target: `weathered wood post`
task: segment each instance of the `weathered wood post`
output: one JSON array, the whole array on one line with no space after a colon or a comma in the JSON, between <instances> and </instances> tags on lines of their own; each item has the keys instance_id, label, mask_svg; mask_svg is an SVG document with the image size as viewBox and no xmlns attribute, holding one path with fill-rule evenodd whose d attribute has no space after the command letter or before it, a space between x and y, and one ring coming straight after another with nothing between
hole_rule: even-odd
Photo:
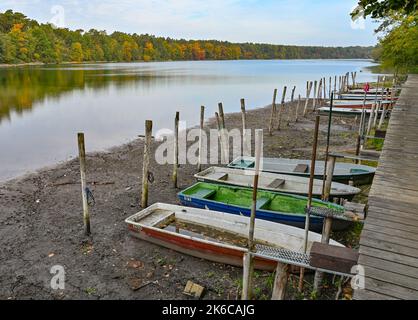
<instances>
[{"instance_id":1,"label":"weathered wood post","mask_svg":"<svg viewBox=\"0 0 418 320\"><path fill-rule=\"evenodd\" d=\"M375 111L373 123L373 128L376 129L378 117L379 116L379 112L381 109L382 102L380 101L378 101L377 104Z\"/></svg>"},{"instance_id":2,"label":"weathered wood post","mask_svg":"<svg viewBox=\"0 0 418 320\"><path fill-rule=\"evenodd\" d=\"M298 122L299 112L300 107L301 103L301 96L299 93L298 98L298 100L296 108L295 117L295 122Z\"/></svg>"},{"instance_id":3,"label":"weathered wood post","mask_svg":"<svg viewBox=\"0 0 418 320\"><path fill-rule=\"evenodd\" d=\"M175 122L174 141L174 157L173 174L172 178L173 180L173 184L174 188L178 189L178 177L179 157L179 123L180 113L176 112Z\"/></svg>"},{"instance_id":4,"label":"weathered wood post","mask_svg":"<svg viewBox=\"0 0 418 320\"><path fill-rule=\"evenodd\" d=\"M296 86L294 86L291 93L291 102L294 102L294 99L296 90Z\"/></svg>"},{"instance_id":5,"label":"weathered wood post","mask_svg":"<svg viewBox=\"0 0 418 320\"><path fill-rule=\"evenodd\" d=\"M289 126L292 118L292 106L295 99L294 98L296 90L296 86L294 86L291 93L291 101L289 105L289 108L287 120L287 126Z\"/></svg>"},{"instance_id":6,"label":"weathered wood post","mask_svg":"<svg viewBox=\"0 0 418 320\"><path fill-rule=\"evenodd\" d=\"M312 107L314 111L316 109L317 97L317 93L318 81L314 81L314 93Z\"/></svg>"},{"instance_id":7,"label":"weathered wood post","mask_svg":"<svg viewBox=\"0 0 418 320\"><path fill-rule=\"evenodd\" d=\"M252 254L255 250L254 236L255 230L255 225L257 202L258 185L259 179L260 169L261 155L263 140L263 130L255 130L255 166L253 186L253 192L251 213L249 231L248 250L248 254L244 258L244 267L243 288L242 299L247 300L251 299L252 293L252 278L254 267Z\"/></svg>"},{"instance_id":8,"label":"weathered wood post","mask_svg":"<svg viewBox=\"0 0 418 320\"><path fill-rule=\"evenodd\" d=\"M198 168L198 172L201 172L202 170L203 154L202 149L203 151L203 142L204 124L205 106L201 106L200 115L200 123L199 142L199 151Z\"/></svg>"},{"instance_id":9,"label":"weathered wood post","mask_svg":"<svg viewBox=\"0 0 418 320\"><path fill-rule=\"evenodd\" d=\"M335 76L334 79L334 93L337 93L337 76Z\"/></svg>"},{"instance_id":10,"label":"weathered wood post","mask_svg":"<svg viewBox=\"0 0 418 320\"><path fill-rule=\"evenodd\" d=\"M224 112L223 105L224 104L220 103L218 105L219 111L219 115L221 122L221 129L226 129L225 122Z\"/></svg>"},{"instance_id":11,"label":"weathered wood post","mask_svg":"<svg viewBox=\"0 0 418 320\"><path fill-rule=\"evenodd\" d=\"M379 123L378 128L380 130L382 128L386 115L388 107L388 106L389 105L385 104L383 109L382 112Z\"/></svg>"},{"instance_id":12,"label":"weathered wood post","mask_svg":"<svg viewBox=\"0 0 418 320\"><path fill-rule=\"evenodd\" d=\"M329 97L331 100L332 88L332 77L329 77Z\"/></svg>"},{"instance_id":13,"label":"weathered wood post","mask_svg":"<svg viewBox=\"0 0 418 320\"><path fill-rule=\"evenodd\" d=\"M281 124L282 114L284 110L285 106L285 101L287 90L287 86L285 86L283 90L282 98L280 108L279 106L278 119L278 125L277 130L281 130Z\"/></svg>"},{"instance_id":14,"label":"weathered wood post","mask_svg":"<svg viewBox=\"0 0 418 320\"><path fill-rule=\"evenodd\" d=\"M241 103L242 123L242 156L249 156L249 144L251 144L251 141L248 141L247 138L246 132L247 128L246 123L246 110L245 99L241 99Z\"/></svg>"},{"instance_id":15,"label":"weathered wood post","mask_svg":"<svg viewBox=\"0 0 418 320\"><path fill-rule=\"evenodd\" d=\"M312 206L315 171L316 162L317 150L319 131L320 119L320 115L317 115L316 117L314 135L313 143L312 156L310 168L310 173L309 188L308 201L306 213L305 224L305 230L304 249L304 253L307 254L309 236L310 220L310 210ZM300 272L299 287L299 292L302 292L303 288L304 275L305 271L302 267Z\"/></svg>"},{"instance_id":16,"label":"weathered wood post","mask_svg":"<svg viewBox=\"0 0 418 320\"><path fill-rule=\"evenodd\" d=\"M326 94L327 90L326 89L326 79L324 76L323 81L323 98L325 101L327 97Z\"/></svg>"},{"instance_id":17,"label":"weathered wood post","mask_svg":"<svg viewBox=\"0 0 418 320\"><path fill-rule=\"evenodd\" d=\"M86 159L85 146L84 133L78 133L78 139L79 159L80 165L81 183L82 195L83 211L83 215L84 227L86 236L91 236L90 219L87 190L86 171Z\"/></svg>"},{"instance_id":18,"label":"weathered wood post","mask_svg":"<svg viewBox=\"0 0 418 320\"><path fill-rule=\"evenodd\" d=\"M151 154L152 132L153 122L148 119L145 123L145 133L144 148L143 159L142 182L141 206L143 208L148 207L149 179L148 181L149 173L149 167Z\"/></svg>"},{"instance_id":19,"label":"weathered wood post","mask_svg":"<svg viewBox=\"0 0 418 320\"><path fill-rule=\"evenodd\" d=\"M374 117L375 113L375 110L377 103L373 103L372 106L371 112L370 113L368 125L366 135L369 135L371 131Z\"/></svg>"},{"instance_id":20,"label":"weathered wood post","mask_svg":"<svg viewBox=\"0 0 418 320\"><path fill-rule=\"evenodd\" d=\"M321 80L319 82L318 86L317 101L317 105L320 105L322 100L322 77Z\"/></svg>"},{"instance_id":21,"label":"weathered wood post","mask_svg":"<svg viewBox=\"0 0 418 320\"><path fill-rule=\"evenodd\" d=\"M286 264L282 263L279 262L277 265L275 278L273 292L272 296L272 300L283 300L285 299L286 291L288 280L290 268L290 266Z\"/></svg>"},{"instance_id":22,"label":"weathered wood post","mask_svg":"<svg viewBox=\"0 0 418 320\"><path fill-rule=\"evenodd\" d=\"M328 162L326 174L325 189L323 196L323 201L329 201L330 196L331 192L333 177L335 169L336 161L336 156L328 156ZM330 237L333 219L329 217L324 218L323 228L321 240L321 243L329 244ZM322 282L323 276L323 272L316 272L314 280L314 291L320 294L320 287L319 287Z\"/></svg>"},{"instance_id":23,"label":"weathered wood post","mask_svg":"<svg viewBox=\"0 0 418 320\"><path fill-rule=\"evenodd\" d=\"M307 89L307 93L306 97L304 110L303 115L305 117L306 117L308 110L308 106L313 85L313 82L309 82Z\"/></svg>"},{"instance_id":24,"label":"weathered wood post","mask_svg":"<svg viewBox=\"0 0 418 320\"><path fill-rule=\"evenodd\" d=\"M273 131L274 119L276 112L276 102L278 90L276 89L274 89L273 100L272 104L272 108L270 120L269 131L269 135L272 136Z\"/></svg>"}]
</instances>

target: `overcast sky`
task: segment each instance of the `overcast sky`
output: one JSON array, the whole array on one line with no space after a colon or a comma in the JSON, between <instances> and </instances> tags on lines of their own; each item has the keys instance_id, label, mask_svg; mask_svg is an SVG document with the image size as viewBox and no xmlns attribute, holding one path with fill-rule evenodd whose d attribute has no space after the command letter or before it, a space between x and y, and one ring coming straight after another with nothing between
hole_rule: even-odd
<instances>
[{"instance_id":1,"label":"overcast sky","mask_svg":"<svg viewBox=\"0 0 418 320\"><path fill-rule=\"evenodd\" d=\"M349 13L358 1L355 0L202 0L54 0L0 0L0 11L11 9L22 12L29 17L42 22L51 22L73 29L81 29L88 30L93 28L110 32L117 30L132 33L147 33L166 37L192 39L216 39L237 42L258 42L279 44L339 46L360 45L374 45L377 41L374 32L377 24L369 20L365 21L363 26L357 22L353 27Z\"/></svg>"}]
</instances>

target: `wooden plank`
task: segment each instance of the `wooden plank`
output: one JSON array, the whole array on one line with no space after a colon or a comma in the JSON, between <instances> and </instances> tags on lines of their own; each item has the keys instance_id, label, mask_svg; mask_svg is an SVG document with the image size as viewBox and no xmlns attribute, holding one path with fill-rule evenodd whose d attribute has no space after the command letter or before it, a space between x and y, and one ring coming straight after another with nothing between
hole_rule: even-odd
<instances>
[{"instance_id":1,"label":"wooden plank","mask_svg":"<svg viewBox=\"0 0 418 320\"><path fill-rule=\"evenodd\" d=\"M367 290L375 292L381 292L385 294L395 298L407 300L412 299L416 299L418 292L415 290L395 285L369 277L367 277L365 281L365 286Z\"/></svg>"},{"instance_id":2,"label":"wooden plank","mask_svg":"<svg viewBox=\"0 0 418 320\"><path fill-rule=\"evenodd\" d=\"M418 259L412 257L386 251L369 247L362 245L364 246L361 246L359 251L361 255L362 254L378 258L385 260L389 260L398 263L418 268Z\"/></svg>"},{"instance_id":3,"label":"wooden plank","mask_svg":"<svg viewBox=\"0 0 418 320\"><path fill-rule=\"evenodd\" d=\"M392 235L393 236L388 237L388 235L378 232L370 230L363 230L361 237L364 238L371 238L377 241L384 242L388 242L393 244L397 244L405 246L405 247L416 248L416 241L397 237Z\"/></svg>"},{"instance_id":4,"label":"wooden plank","mask_svg":"<svg viewBox=\"0 0 418 320\"><path fill-rule=\"evenodd\" d=\"M374 300L378 301L387 300L399 300L399 299L386 295L368 290L356 290L353 297L354 300Z\"/></svg>"},{"instance_id":5,"label":"wooden plank","mask_svg":"<svg viewBox=\"0 0 418 320\"><path fill-rule=\"evenodd\" d=\"M394 230L391 228L376 226L372 224L365 223L364 226L364 230L369 230L382 233L382 234L386 234L388 237L395 236L409 240L418 241L418 235L414 233L407 232L399 230Z\"/></svg>"},{"instance_id":6,"label":"wooden plank","mask_svg":"<svg viewBox=\"0 0 418 320\"><path fill-rule=\"evenodd\" d=\"M309 166L305 164L298 164L295 168L293 172L296 173L307 173L309 168Z\"/></svg>"},{"instance_id":7,"label":"wooden plank","mask_svg":"<svg viewBox=\"0 0 418 320\"><path fill-rule=\"evenodd\" d=\"M390 239L377 240L372 238L368 238L364 236L361 239L361 245L377 249L391 252L406 255L411 257L418 258L418 249L416 248L408 247L401 244L395 244L390 242L389 243Z\"/></svg>"},{"instance_id":8,"label":"wooden plank","mask_svg":"<svg viewBox=\"0 0 418 320\"><path fill-rule=\"evenodd\" d=\"M314 242L310 251L310 264L314 267L323 269L336 271L344 273L350 273L353 266L357 265L359 256L359 254L353 250L349 248L333 246L325 243Z\"/></svg>"},{"instance_id":9,"label":"wooden plank","mask_svg":"<svg viewBox=\"0 0 418 320\"><path fill-rule=\"evenodd\" d=\"M416 225L409 225L403 224L399 222L388 221L377 219L374 218L369 216L367 219L367 224L370 224L382 227L393 228L394 230L398 230L405 231L418 234L418 226Z\"/></svg>"},{"instance_id":10,"label":"wooden plank","mask_svg":"<svg viewBox=\"0 0 418 320\"><path fill-rule=\"evenodd\" d=\"M417 291L416 293L418 299L418 279L407 276L400 274L379 269L367 266L363 266L365 267L365 273L367 276L377 280L384 281L399 286Z\"/></svg>"},{"instance_id":11,"label":"wooden plank","mask_svg":"<svg viewBox=\"0 0 418 320\"><path fill-rule=\"evenodd\" d=\"M383 260L378 258L362 255L359 259L359 265L373 267L373 268L385 270L391 272L405 275L413 278L418 280L418 268L416 268L392 262L393 261Z\"/></svg>"}]
</instances>

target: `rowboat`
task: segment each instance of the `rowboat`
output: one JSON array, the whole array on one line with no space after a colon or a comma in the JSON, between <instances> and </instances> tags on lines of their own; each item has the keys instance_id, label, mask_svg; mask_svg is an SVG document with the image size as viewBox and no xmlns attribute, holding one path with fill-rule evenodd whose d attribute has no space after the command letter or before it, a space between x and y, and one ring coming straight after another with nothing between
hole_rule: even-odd
<instances>
[{"instance_id":1,"label":"rowboat","mask_svg":"<svg viewBox=\"0 0 418 320\"><path fill-rule=\"evenodd\" d=\"M308 195L309 183L309 178L265 172L261 172L259 178L259 189L264 190L300 195ZM245 187L253 187L254 171L249 171L220 167L211 167L195 175L196 179L201 182L215 183L225 185ZM331 198L342 198L351 200L356 195L362 191L360 189L347 185L335 182L331 186ZM314 197L321 197L323 188L323 180L314 180L314 184L313 193Z\"/></svg>"},{"instance_id":2,"label":"rowboat","mask_svg":"<svg viewBox=\"0 0 418 320\"><path fill-rule=\"evenodd\" d=\"M336 108L341 108L348 107L354 109L358 109L356 108L362 109L363 107L368 109L372 109L374 102L369 100L363 105L363 101L357 100L334 100L333 103L333 107ZM380 101L381 107L390 106L393 102L389 100L382 100L384 101ZM330 103L328 100L327 104L329 107Z\"/></svg>"},{"instance_id":3,"label":"rowboat","mask_svg":"<svg viewBox=\"0 0 418 320\"><path fill-rule=\"evenodd\" d=\"M366 96L363 94L339 94L338 97L339 99L350 100L364 100L365 97L366 99L367 100L376 100L376 94L367 94ZM382 95L377 95L377 100L385 100L387 99L387 97L385 94L383 99L382 99ZM398 100L397 96L396 98L395 96L394 100Z\"/></svg>"},{"instance_id":4,"label":"rowboat","mask_svg":"<svg viewBox=\"0 0 418 320\"><path fill-rule=\"evenodd\" d=\"M293 175L306 177L310 177L310 167L311 161L308 160L277 158L262 158L261 170L267 172ZM343 182L348 183L346 182L353 181L356 185L370 183L373 179L376 169L370 166L360 165L349 163L336 163L334 174L334 181ZM246 169L253 170L255 165L255 158L251 157L239 157L227 166L231 168ZM315 179L323 179L324 174L325 162L323 161L317 161L315 168Z\"/></svg>"},{"instance_id":5,"label":"rowboat","mask_svg":"<svg viewBox=\"0 0 418 320\"><path fill-rule=\"evenodd\" d=\"M165 204L157 203L125 220L131 235L137 238L171 249L181 253L219 263L242 267L244 254L248 252L247 243L249 224L249 218L219 212ZM303 252L304 240L304 230L280 224L256 219L254 237L258 254L255 258L255 269L273 271L278 263L262 255L263 251L270 251L289 250L295 252ZM308 239L308 255L314 242L320 242L322 237L318 234L310 231ZM340 243L331 240L330 244L336 246L343 247Z\"/></svg>"},{"instance_id":6,"label":"rowboat","mask_svg":"<svg viewBox=\"0 0 418 320\"><path fill-rule=\"evenodd\" d=\"M378 88L380 89L375 88L371 88L368 90L368 94L375 94L377 93L381 95L382 93L385 94L391 94L392 90L392 88L388 89L384 88L386 89ZM349 90L348 93L353 94L360 94L364 95L365 92L364 89L351 89L353 90ZM395 87L395 92L396 92L400 89L396 89Z\"/></svg>"},{"instance_id":7,"label":"rowboat","mask_svg":"<svg viewBox=\"0 0 418 320\"><path fill-rule=\"evenodd\" d=\"M253 189L227 186L199 182L178 194L178 198L183 205L222 212L249 217L251 212ZM306 215L305 211L309 198L300 196L260 190L257 195L256 218L273 222L289 225L300 228L305 228L305 221ZM318 207L331 209L343 214L345 210L344 207L332 203L324 202L315 198L313 201L313 207ZM310 220L310 231L318 231L322 230L323 218L321 217L312 216ZM333 230L343 230L350 226L350 222L343 220L336 220L333 224Z\"/></svg>"},{"instance_id":8,"label":"rowboat","mask_svg":"<svg viewBox=\"0 0 418 320\"><path fill-rule=\"evenodd\" d=\"M334 105L333 109L333 113L342 115L351 116L361 116L362 112L362 109L360 108L344 107L337 107L337 109ZM329 113L330 111L330 107L322 107L318 109L320 113ZM367 108L364 109L366 115L370 115L373 109ZM384 111L381 110L377 110L378 114L380 114ZM387 114L390 114L389 110L388 112L387 110Z\"/></svg>"}]
</instances>

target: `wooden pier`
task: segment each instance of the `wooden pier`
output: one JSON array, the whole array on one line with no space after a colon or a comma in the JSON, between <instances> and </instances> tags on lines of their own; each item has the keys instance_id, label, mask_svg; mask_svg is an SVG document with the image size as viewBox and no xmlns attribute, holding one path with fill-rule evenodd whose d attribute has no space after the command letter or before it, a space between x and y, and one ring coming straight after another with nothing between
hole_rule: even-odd
<instances>
[{"instance_id":1,"label":"wooden pier","mask_svg":"<svg viewBox=\"0 0 418 320\"><path fill-rule=\"evenodd\" d=\"M359 265L364 267L365 277L365 289L355 290L354 299L359 300L418 299L418 75L411 75L403 87L400 99L393 111L379 165L374 182L369 195L369 211L361 237Z\"/></svg>"}]
</instances>

